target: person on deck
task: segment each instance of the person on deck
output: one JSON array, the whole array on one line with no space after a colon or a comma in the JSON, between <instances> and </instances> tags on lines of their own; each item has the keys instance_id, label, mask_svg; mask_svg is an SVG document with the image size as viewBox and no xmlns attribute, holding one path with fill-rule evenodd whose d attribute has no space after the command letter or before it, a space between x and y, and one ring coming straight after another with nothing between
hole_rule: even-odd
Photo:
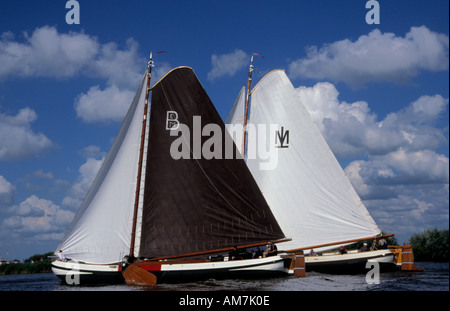
<instances>
[{"instance_id":1,"label":"person on deck","mask_svg":"<svg viewBox=\"0 0 450 311\"><path fill-rule=\"evenodd\" d=\"M263 254L260 248L258 246L255 254L255 257L253 258L262 258L263 256Z\"/></svg>"},{"instance_id":2,"label":"person on deck","mask_svg":"<svg viewBox=\"0 0 450 311\"><path fill-rule=\"evenodd\" d=\"M385 239L383 238L379 240L378 245L378 249L387 249L388 247L387 248L387 243Z\"/></svg>"},{"instance_id":3,"label":"person on deck","mask_svg":"<svg viewBox=\"0 0 450 311\"><path fill-rule=\"evenodd\" d=\"M360 252L365 252L369 251L368 246L367 248L367 243L363 243L363 245L360 250Z\"/></svg>"},{"instance_id":4,"label":"person on deck","mask_svg":"<svg viewBox=\"0 0 450 311\"><path fill-rule=\"evenodd\" d=\"M268 256L273 256L277 255L277 247L274 243L270 242L269 243L267 249L268 247Z\"/></svg>"},{"instance_id":5,"label":"person on deck","mask_svg":"<svg viewBox=\"0 0 450 311\"><path fill-rule=\"evenodd\" d=\"M64 255L62 250L59 250L58 257L59 260L62 261L66 261L66 259Z\"/></svg>"},{"instance_id":6,"label":"person on deck","mask_svg":"<svg viewBox=\"0 0 450 311\"><path fill-rule=\"evenodd\" d=\"M341 247L340 245L340 250L339 251L341 255L344 254L348 253L347 252L342 245Z\"/></svg>"},{"instance_id":7,"label":"person on deck","mask_svg":"<svg viewBox=\"0 0 450 311\"><path fill-rule=\"evenodd\" d=\"M374 239L372 245L370 249L370 250L374 251L372 250L377 250L378 248L377 247L377 243L376 239Z\"/></svg>"}]
</instances>

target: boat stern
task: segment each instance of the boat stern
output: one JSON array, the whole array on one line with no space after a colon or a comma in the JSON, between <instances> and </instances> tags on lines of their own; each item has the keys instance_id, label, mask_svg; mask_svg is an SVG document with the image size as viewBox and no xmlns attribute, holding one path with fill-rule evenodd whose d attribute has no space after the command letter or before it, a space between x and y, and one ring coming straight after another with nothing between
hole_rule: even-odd
<instances>
[{"instance_id":1,"label":"boat stern","mask_svg":"<svg viewBox=\"0 0 450 311\"><path fill-rule=\"evenodd\" d=\"M393 253L394 257L394 261L398 269L404 271L423 271L423 268L421 268L415 267L413 250L411 245L407 244L409 245L395 246L389 246L389 250Z\"/></svg>"}]
</instances>

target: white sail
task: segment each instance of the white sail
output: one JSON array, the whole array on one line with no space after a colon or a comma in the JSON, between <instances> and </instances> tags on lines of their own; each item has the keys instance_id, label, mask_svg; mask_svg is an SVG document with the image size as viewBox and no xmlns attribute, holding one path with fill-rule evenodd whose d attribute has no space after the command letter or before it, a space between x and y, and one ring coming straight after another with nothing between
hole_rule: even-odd
<instances>
[{"instance_id":1,"label":"white sail","mask_svg":"<svg viewBox=\"0 0 450 311\"><path fill-rule=\"evenodd\" d=\"M351 184L324 138L305 107L300 101L290 81L282 70L275 70L266 75L251 92L251 108L249 128L264 124L268 130L270 124L277 124L277 131L253 131L248 134L248 156L247 163L284 233L291 241L283 244L283 249L289 250L323 244L375 236L381 232ZM255 148L264 141L270 144L270 157L278 162L269 169L262 169L267 159L261 159L260 154ZM241 123L239 109L234 107L226 123L234 124ZM234 141L240 147L242 139L242 135L239 141ZM250 155L257 155L253 159Z\"/></svg>"},{"instance_id":2,"label":"white sail","mask_svg":"<svg viewBox=\"0 0 450 311\"><path fill-rule=\"evenodd\" d=\"M147 71L143 77L138 90L111 148L104 161L94 181L57 250L63 250L65 256L73 260L97 264L119 263L130 250L133 212L134 208L141 132L146 91Z\"/></svg>"},{"instance_id":3,"label":"white sail","mask_svg":"<svg viewBox=\"0 0 450 311\"><path fill-rule=\"evenodd\" d=\"M245 103L245 86L243 86L240 91L231 111L228 116L225 123L228 131L235 142L239 152L242 154L242 150L243 128L244 123Z\"/></svg>"}]
</instances>

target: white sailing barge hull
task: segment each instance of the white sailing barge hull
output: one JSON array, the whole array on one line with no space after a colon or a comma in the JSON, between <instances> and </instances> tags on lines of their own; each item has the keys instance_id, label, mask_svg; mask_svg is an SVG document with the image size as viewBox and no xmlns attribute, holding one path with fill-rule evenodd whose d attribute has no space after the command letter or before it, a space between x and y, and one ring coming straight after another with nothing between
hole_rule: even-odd
<instances>
[{"instance_id":1,"label":"white sailing barge hull","mask_svg":"<svg viewBox=\"0 0 450 311\"><path fill-rule=\"evenodd\" d=\"M52 262L52 271L57 276L65 283L71 285L79 285L93 283L99 284L106 283L120 283L124 282L121 270L121 265L117 264L90 264L72 261L61 261L57 260Z\"/></svg>"},{"instance_id":2,"label":"white sailing barge hull","mask_svg":"<svg viewBox=\"0 0 450 311\"><path fill-rule=\"evenodd\" d=\"M316 256L305 256L305 263L306 271L312 271L332 273L355 273L366 272L371 268L366 268L366 264L372 262L377 262L380 266L381 270L394 270L398 268L395 262L393 253L390 250L386 249L384 250L380 250L364 252L350 252L346 254L335 254Z\"/></svg>"},{"instance_id":3,"label":"white sailing barge hull","mask_svg":"<svg viewBox=\"0 0 450 311\"><path fill-rule=\"evenodd\" d=\"M194 261L179 261L147 262L140 265L141 268L156 275L159 282L163 282L178 281L183 279L187 279L191 280L209 278L251 277L263 277L292 274L293 271L290 265L290 258L285 256L280 255L256 259L237 260L229 261L206 261L202 260ZM57 261L52 262L52 271L56 275L65 283L72 285L81 285L93 282L97 284L106 283L123 283L122 268L120 264L105 265L81 263L70 261Z\"/></svg>"},{"instance_id":4,"label":"white sailing barge hull","mask_svg":"<svg viewBox=\"0 0 450 311\"><path fill-rule=\"evenodd\" d=\"M209 278L219 279L224 278L267 277L293 274L293 269L291 265L291 257L280 255L262 258L226 261L204 261L200 260L184 261L173 261L143 262L139 267L154 274L157 278L158 282L164 282L179 281L184 279L195 280Z\"/></svg>"}]
</instances>

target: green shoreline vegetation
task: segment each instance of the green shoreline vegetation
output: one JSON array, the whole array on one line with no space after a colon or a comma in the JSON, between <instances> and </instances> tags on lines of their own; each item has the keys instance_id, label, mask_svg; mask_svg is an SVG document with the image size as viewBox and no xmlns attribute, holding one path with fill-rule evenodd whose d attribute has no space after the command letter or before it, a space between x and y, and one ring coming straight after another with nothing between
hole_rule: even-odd
<instances>
[{"instance_id":1,"label":"green shoreline vegetation","mask_svg":"<svg viewBox=\"0 0 450 311\"><path fill-rule=\"evenodd\" d=\"M412 245L415 261L449 262L449 229L439 230L436 228L431 230L427 230L420 234L414 234L410 239L410 244Z\"/></svg>"},{"instance_id":2,"label":"green shoreline vegetation","mask_svg":"<svg viewBox=\"0 0 450 311\"><path fill-rule=\"evenodd\" d=\"M431 230L426 230L422 233L418 233L411 236L409 242L412 246L414 254L415 261L449 262L449 229L439 230L436 228ZM4 263L0 265L0 275L19 274L42 273L47 273L51 272L51 260L49 257L54 255L53 251L45 254L36 254L27 259L22 263ZM389 245L398 245L396 238L388 238L387 241ZM362 246L363 241L356 245L349 246L349 248L357 248Z\"/></svg>"},{"instance_id":3,"label":"green shoreline vegetation","mask_svg":"<svg viewBox=\"0 0 450 311\"><path fill-rule=\"evenodd\" d=\"M19 274L45 273L51 272L51 259L48 257L54 255L53 252L49 252L45 254L38 254L34 255L27 259L22 262L18 262L2 263L0 266L0 275Z\"/></svg>"},{"instance_id":4,"label":"green shoreline vegetation","mask_svg":"<svg viewBox=\"0 0 450 311\"><path fill-rule=\"evenodd\" d=\"M449 229L438 230L436 227L435 229L427 230L421 233L413 234L410 238L408 243L412 246L415 262L449 262ZM369 246L371 246L373 239L369 240L363 241L350 245L345 248L352 249L360 249L364 242ZM395 236L386 238L387 244L390 245L399 245Z\"/></svg>"}]
</instances>

